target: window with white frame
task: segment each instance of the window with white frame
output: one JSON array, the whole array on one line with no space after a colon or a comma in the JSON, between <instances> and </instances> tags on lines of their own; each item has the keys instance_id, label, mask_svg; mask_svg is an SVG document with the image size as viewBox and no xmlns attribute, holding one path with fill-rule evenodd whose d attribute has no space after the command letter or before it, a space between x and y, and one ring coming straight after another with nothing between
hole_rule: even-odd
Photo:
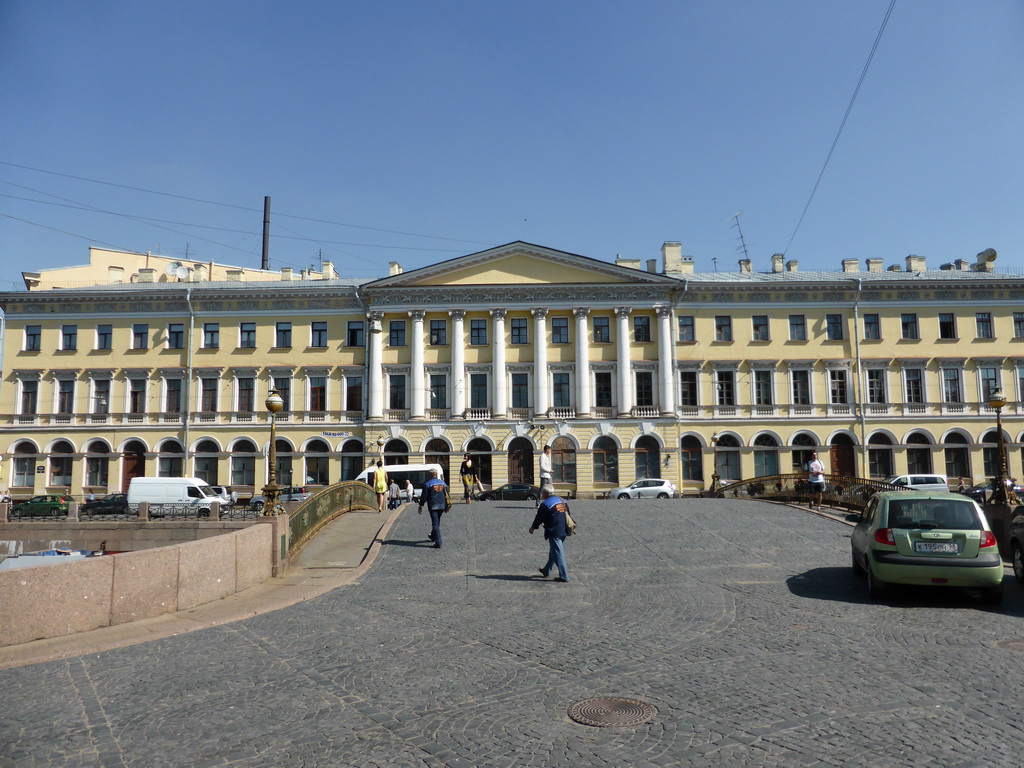
<instances>
[{"instance_id":1,"label":"window with white frame","mask_svg":"<svg viewBox=\"0 0 1024 768\"><path fill-rule=\"evenodd\" d=\"M101 324L97 326L96 350L112 350L112 325L108 324Z\"/></svg>"},{"instance_id":2,"label":"window with white frame","mask_svg":"<svg viewBox=\"0 0 1024 768\"><path fill-rule=\"evenodd\" d=\"M351 412L358 413L363 410L363 376L352 375L345 378L346 388L346 411Z\"/></svg>"},{"instance_id":3,"label":"window with white frame","mask_svg":"<svg viewBox=\"0 0 1024 768\"><path fill-rule=\"evenodd\" d=\"M41 336L42 334L40 325L26 325L24 333L24 351L41 351Z\"/></svg>"},{"instance_id":4,"label":"window with white frame","mask_svg":"<svg viewBox=\"0 0 1024 768\"><path fill-rule=\"evenodd\" d=\"M556 316L551 318L551 344L569 344L569 318L562 316Z\"/></svg>"},{"instance_id":5,"label":"window with white frame","mask_svg":"<svg viewBox=\"0 0 1024 768\"><path fill-rule=\"evenodd\" d=\"M140 414L146 412L147 380L143 378L131 378L129 381L129 405L128 409L129 413Z\"/></svg>"},{"instance_id":6,"label":"window with white frame","mask_svg":"<svg viewBox=\"0 0 1024 768\"><path fill-rule=\"evenodd\" d=\"M97 415L110 414L111 379L97 379L92 382L93 395L92 393L92 413Z\"/></svg>"},{"instance_id":7,"label":"window with white frame","mask_svg":"<svg viewBox=\"0 0 1024 768\"><path fill-rule=\"evenodd\" d=\"M255 377L249 376L241 376L236 379L237 400L236 407L236 411L243 413L252 413L255 409Z\"/></svg>"},{"instance_id":8,"label":"window with white frame","mask_svg":"<svg viewBox=\"0 0 1024 768\"><path fill-rule=\"evenodd\" d=\"M511 399L511 406L514 408L530 408L530 382L528 373L513 373L510 375L511 383L510 389Z\"/></svg>"},{"instance_id":9,"label":"window with white frame","mask_svg":"<svg viewBox=\"0 0 1024 768\"><path fill-rule=\"evenodd\" d=\"M682 406L695 406L699 405L698 373L696 370L684 370L680 372L680 381L679 404Z\"/></svg>"},{"instance_id":10,"label":"window with white frame","mask_svg":"<svg viewBox=\"0 0 1024 768\"><path fill-rule=\"evenodd\" d=\"M165 379L164 384L164 412L172 414L181 413L183 409L183 379L175 377Z\"/></svg>"},{"instance_id":11,"label":"window with white frame","mask_svg":"<svg viewBox=\"0 0 1024 768\"><path fill-rule=\"evenodd\" d=\"M38 412L38 398L39 384L38 380L32 379L22 379L20 382L20 394L19 413L23 415L36 415Z\"/></svg>"},{"instance_id":12,"label":"window with white frame","mask_svg":"<svg viewBox=\"0 0 1024 768\"><path fill-rule=\"evenodd\" d=\"M791 369L790 373L792 405L805 405L806 406L811 404L811 371L808 369Z\"/></svg>"},{"instance_id":13,"label":"window with white frame","mask_svg":"<svg viewBox=\"0 0 1024 768\"><path fill-rule=\"evenodd\" d=\"M774 404L774 380L773 371L769 369L754 369L752 380L754 405L767 406Z\"/></svg>"},{"instance_id":14,"label":"window with white frame","mask_svg":"<svg viewBox=\"0 0 1024 768\"><path fill-rule=\"evenodd\" d=\"M849 404L848 383L848 372L844 369L829 369L830 403L834 405Z\"/></svg>"},{"instance_id":15,"label":"window with white frame","mask_svg":"<svg viewBox=\"0 0 1024 768\"><path fill-rule=\"evenodd\" d=\"M635 405L645 407L652 407L656 404L655 399L654 374L653 371L641 370L635 372Z\"/></svg>"},{"instance_id":16,"label":"window with white frame","mask_svg":"<svg viewBox=\"0 0 1024 768\"><path fill-rule=\"evenodd\" d=\"M922 368L906 368L903 372L905 395L905 402L909 404L925 404L924 371Z\"/></svg>"},{"instance_id":17,"label":"window with white frame","mask_svg":"<svg viewBox=\"0 0 1024 768\"><path fill-rule=\"evenodd\" d=\"M767 315L754 315L752 318L752 341L770 341L769 324L769 320Z\"/></svg>"},{"instance_id":18,"label":"window with white frame","mask_svg":"<svg viewBox=\"0 0 1024 768\"><path fill-rule=\"evenodd\" d=\"M695 327L694 316L690 315L680 315L677 320L678 326L678 341L686 343L695 341Z\"/></svg>"},{"instance_id":19,"label":"window with white frame","mask_svg":"<svg viewBox=\"0 0 1024 768\"><path fill-rule=\"evenodd\" d=\"M214 377L202 377L200 380L200 411L207 413L215 413L218 409L218 401L219 379Z\"/></svg>"},{"instance_id":20,"label":"window with white frame","mask_svg":"<svg viewBox=\"0 0 1024 768\"><path fill-rule=\"evenodd\" d=\"M871 404L886 404L888 401L886 383L886 370L878 368L872 368L867 370L867 384L868 402Z\"/></svg>"},{"instance_id":21,"label":"window with white frame","mask_svg":"<svg viewBox=\"0 0 1024 768\"><path fill-rule=\"evenodd\" d=\"M429 379L429 389L430 403L429 407L432 409L444 409L448 408L448 398L447 375L442 373L440 374L430 374Z\"/></svg>"},{"instance_id":22,"label":"window with white frame","mask_svg":"<svg viewBox=\"0 0 1024 768\"><path fill-rule=\"evenodd\" d=\"M734 406L736 402L735 392L736 374L735 370L715 370L715 389L716 405L721 406Z\"/></svg>"},{"instance_id":23,"label":"window with white frame","mask_svg":"<svg viewBox=\"0 0 1024 768\"><path fill-rule=\"evenodd\" d=\"M992 392L1000 389L1000 371L999 367L992 365L981 365L978 369L980 398L983 402L987 402Z\"/></svg>"},{"instance_id":24,"label":"window with white frame","mask_svg":"<svg viewBox=\"0 0 1024 768\"><path fill-rule=\"evenodd\" d=\"M327 377L324 375L313 375L308 378L309 404L309 410L315 412L322 412L327 410Z\"/></svg>"},{"instance_id":25,"label":"window with white frame","mask_svg":"<svg viewBox=\"0 0 1024 768\"><path fill-rule=\"evenodd\" d=\"M57 381L57 390L56 413L67 415L74 412L74 405L75 381L71 378L63 378Z\"/></svg>"},{"instance_id":26,"label":"window with white frame","mask_svg":"<svg viewBox=\"0 0 1024 768\"><path fill-rule=\"evenodd\" d=\"M482 346L488 344L487 320L482 318L470 319L470 344L474 346Z\"/></svg>"},{"instance_id":27,"label":"window with white frame","mask_svg":"<svg viewBox=\"0 0 1024 768\"><path fill-rule=\"evenodd\" d=\"M477 409L484 409L488 407L488 375L485 373L471 373L469 376L469 392L470 408Z\"/></svg>"},{"instance_id":28,"label":"window with white frame","mask_svg":"<svg viewBox=\"0 0 1024 768\"><path fill-rule=\"evenodd\" d=\"M959 369L948 367L941 368L941 374L943 390L943 402L949 404L958 404L963 402L962 391L961 373Z\"/></svg>"},{"instance_id":29,"label":"window with white frame","mask_svg":"<svg viewBox=\"0 0 1024 768\"><path fill-rule=\"evenodd\" d=\"M393 373L388 376L389 389L388 400L390 409L395 410L401 410L407 408L406 383L407 378L405 374Z\"/></svg>"}]
</instances>

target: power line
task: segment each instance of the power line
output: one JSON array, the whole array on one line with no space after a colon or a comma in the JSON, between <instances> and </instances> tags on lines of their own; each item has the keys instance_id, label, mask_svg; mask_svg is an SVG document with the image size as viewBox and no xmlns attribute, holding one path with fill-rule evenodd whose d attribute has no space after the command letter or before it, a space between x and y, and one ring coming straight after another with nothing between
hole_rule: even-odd
<instances>
[{"instance_id":1,"label":"power line","mask_svg":"<svg viewBox=\"0 0 1024 768\"><path fill-rule=\"evenodd\" d=\"M897 0L891 0L890 4L882 22L845 113L826 158L802 213L786 247L783 252L784 256L787 253L808 211L812 201L825 173L830 160L835 150L848 118L851 112L874 56L895 4Z\"/></svg>"}]
</instances>

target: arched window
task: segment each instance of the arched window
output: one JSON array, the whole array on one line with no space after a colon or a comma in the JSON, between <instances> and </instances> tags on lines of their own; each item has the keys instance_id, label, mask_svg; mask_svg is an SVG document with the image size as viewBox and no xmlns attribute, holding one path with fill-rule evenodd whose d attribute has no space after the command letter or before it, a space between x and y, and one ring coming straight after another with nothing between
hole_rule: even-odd
<instances>
[{"instance_id":1,"label":"arched window","mask_svg":"<svg viewBox=\"0 0 1024 768\"><path fill-rule=\"evenodd\" d=\"M967 439L959 433L950 433L944 441L944 454L947 477L963 477L968 478L972 477Z\"/></svg>"},{"instance_id":2,"label":"arched window","mask_svg":"<svg viewBox=\"0 0 1024 768\"><path fill-rule=\"evenodd\" d=\"M635 479L660 478L660 446L655 438L645 435L638 439L635 446Z\"/></svg>"},{"instance_id":3,"label":"arched window","mask_svg":"<svg viewBox=\"0 0 1024 768\"><path fill-rule=\"evenodd\" d=\"M49 486L54 487L66 487L70 488L72 481L73 454L74 450L69 441L61 440L54 444L51 450L50 465L50 479Z\"/></svg>"},{"instance_id":4,"label":"arched window","mask_svg":"<svg viewBox=\"0 0 1024 768\"><path fill-rule=\"evenodd\" d=\"M681 442L681 464L684 480L703 482L703 450L700 441L697 437L690 435L684 437Z\"/></svg>"},{"instance_id":5,"label":"arched window","mask_svg":"<svg viewBox=\"0 0 1024 768\"><path fill-rule=\"evenodd\" d=\"M257 447L253 442L247 439L236 441L231 452L231 486L255 487L255 460L257 452Z\"/></svg>"},{"instance_id":6,"label":"arched window","mask_svg":"<svg viewBox=\"0 0 1024 768\"><path fill-rule=\"evenodd\" d=\"M110 449L108 444L102 440L94 440L88 446L86 452L86 486L95 489L105 492L108 486L109 472L109 459Z\"/></svg>"},{"instance_id":7,"label":"arched window","mask_svg":"<svg viewBox=\"0 0 1024 768\"><path fill-rule=\"evenodd\" d=\"M385 444L384 449L384 461L385 465L394 464L409 464L408 446L403 440L397 439L392 439Z\"/></svg>"},{"instance_id":8,"label":"arched window","mask_svg":"<svg viewBox=\"0 0 1024 768\"><path fill-rule=\"evenodd\" d=\"M603 483L618 484L618 464L617 445L613 439L603 435L595 440L593 451L593 463L594 481Z\"/></svg>"},{"instance_id":9,"label":"arched window","mask_svg":"<svg viewBox=\"0 0 1024 768\"><path fill-rule=\"evenodd\" d=\"M882 433L876 433L868 439L868 453L869 477L876 478L888 478L895 475L893 460L892 441L888 436Z\"/></svg>"},{"instance_id":10,"label":"arched window","mask_svg":"<svg viewBox=\"0 0 1024 768\"><path fill-rule=\"evenodd\" d=\"M467 451L471 453L477 463L479 478L482 483L490 485L492 481L492 447L485 438L475 438L467 444Z\"/></svg>"},{"instance_id":11,"label":"arched window","mask_svg":"<svg viewBox=\"0 0 1024 768\"><path fill-rule=\"evenodd\" d=\"M345 442L341 449L341 480L348 481L356 479L364 468L364 446L361 440L351 439Z\"/></svg>"},{"instance_id":12,"label":"arched window","mask_svg":"<svg viewBox=\"0 0 1024 768\"><path fill-rule=\"evenodd\" d=\"M715 459L716 471L722 482L741 480L739 449L740 447L736 438L730 434L720 435L715 452Z\"/></svg>"},{"instance_id":13,"label":"arched window","mask_svg":"<svg viewBox=\"0 0 1024 768\"><path fill-rule=\"evenodd\" d=\"M304 482L308 484L325 485L329 484L329 457L330 447L324 440L314 439L307 444L305 450L305 471Z\"/></svg>"},{"instance_id":14,"label":"arched window","mask_svg":"<svg viewBox=\"0 0 1024 768\"><path fill-rule=\"evenodd\" d=\"M778 442L772 435L762 434L757 436L753 442L754 448L754 474L759 477L779 474L779 457Z\"/></svg>"},{"instance_id":15,"label":"arched window","mask_svg":"<svg viewBox=\"0 0 1024 768\"><path fill-rule=\"evenodd\" d=\"M184 450L181 444L175 440L168 440L161 444L158 455L158 477L181 477L185 476L184 467Z\"/></svg>"},{"instance_id":16,"label":"arched window","mask_svg":"<svg viewBox=\"0 0 1024 768\"><path fill-rule=\"evenodd\" d=\"M33 488L35 480L35 467L39 458L38 450L35 444L28 441L22 441L14 448L14 480L13 485L22 488Z\"/></svg>"},{"instance_id":17,"label":"arched window","mask_svg":"<svg viewBox=\"0 0 1024 768\"><path fill-rule=\"evenodd\" d=\"M215 441L206 439L199 442L196 448L195 462L195 476L211 485L220 485L218 468L219 458L219 448Z\"/></svg>"},{"instance_id":18,"label":"arched window","mask_svg":"<svg viewBox=\"0 0 1024 768\"><path fill-rule=\"evenodd\" d=\"M431 464L435 463L441 465L444 475L445 482L451 482L450 467L450 455L451 447L447 441L441 438L433 438L427 442L425 449L425 463Z\"/></svg>"},{"instance_id":19,"label":"arched window","mask_svg":"<svg viewBox=\"0 0 1024 768\"><path fill-rule=\"evenodd\" d=\"M551 441L552 477L552 482L571 483L576 483L576 450L575 445L568 437L560 436Z\"/></svg>"},{"instance_id":20,"label":"arched window","mask_svg":"<svg viewBox=\"0 0 1024 768\"><path fill-rule=\"evenodd\" d=\"M792 459L792 471L799 473L806 470L809 463L812 459L812 454L816 452L817 444L816 440L809 435L801 433L795 436L792 441L793 449L791 453Z\"/></svg>"},{"instance_id":21,"label":"arched window","mask_svg":"<svg viewBox=\"0 0 1024 768\"><path fill-rule=\"evenodd\" d=\"M929 474L933 472L931 444L928 437L922 433L913 433L907 437L907 452L908 472Z\"/></svg>"}]
</instances>

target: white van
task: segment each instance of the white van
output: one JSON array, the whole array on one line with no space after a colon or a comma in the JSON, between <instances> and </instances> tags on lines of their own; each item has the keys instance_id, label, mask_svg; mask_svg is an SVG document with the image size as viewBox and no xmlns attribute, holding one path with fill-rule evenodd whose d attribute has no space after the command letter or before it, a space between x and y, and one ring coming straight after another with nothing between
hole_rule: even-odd
<instances>
[{"instance_id":1,"label":"white van","mask_svg":"<svg viewBox=\"0 0 1024 768\"><path fill-rule=\"evenodd\" d=\"M911 490L938 491L945 492L949 492L947 476L936 474L907 474L888 478L884 482Z\"/></svg>"},{"instance_id":2,"label":"white van","mask_svg":"<svg viewBox=\"0 0 1024 768\"><path fill-rule=\"evenodd\" d=\"M432 476L432 471L437 470L440 479L444 481L444 473L440 464L395 464L391 465L385 464L384 467L389 477L397 482L400 488L404 492L407 479L412 481L414 488L414 498L418 501L422 487ZM376 464L369 467L354 479L371 485Z\"/></svg>"},{"instance_id":3,"label":"white van","mask_svg":"<svg viewBox=\"0 0 1024 768\"><path fill-rule=\"evenodd\" d=\"M149 513L151 517L161 517L170 512L188 513L195 511L198 517L209 517L212 503L220 500L212 491L207 483L199 478L185 477L136 477L131 479L127 497L129 508L137 508L141 502L149 502Z\"/></svg>"}]
</instances>

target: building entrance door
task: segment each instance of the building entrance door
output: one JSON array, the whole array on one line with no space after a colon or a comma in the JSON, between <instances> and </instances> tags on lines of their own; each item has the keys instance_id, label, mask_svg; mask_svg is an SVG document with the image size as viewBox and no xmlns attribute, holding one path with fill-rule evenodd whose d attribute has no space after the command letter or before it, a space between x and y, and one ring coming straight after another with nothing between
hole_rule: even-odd
<instances>
[{"instance_id":1,"label":"building entrance door","mask_svg":"<svg viewBox=\"0 0 1024 768\"><path fill-rule=\"evenodd\" d=\"M131 441L125 448L122 460L122 483L121 492L127 493L132 477L145 477L145 446L137 441Z\"/></svg>"},{"instance_id":2,"label":"building entrance door","mask_svg":"<svg viewBox=\"0 0 1024 768\"><path fill-rule=\"evenodd\" d=\"M833 439L830 451L830 469L831 473L849 477L856 477L856 461L853 441L847 435L836 435Z\"/></svg>"},{"instance_id":3,"label":"building entrance door","mask_svg":"<svg viewBox=\"0 0 1024 768\"><path fill-rule=\"evenodd\" d=\"M508 451L508 476L509 482L533 485L534 481L534 475L533 446L527 438L517 437L510 443Z\"/></svg>"}]
</instances>

